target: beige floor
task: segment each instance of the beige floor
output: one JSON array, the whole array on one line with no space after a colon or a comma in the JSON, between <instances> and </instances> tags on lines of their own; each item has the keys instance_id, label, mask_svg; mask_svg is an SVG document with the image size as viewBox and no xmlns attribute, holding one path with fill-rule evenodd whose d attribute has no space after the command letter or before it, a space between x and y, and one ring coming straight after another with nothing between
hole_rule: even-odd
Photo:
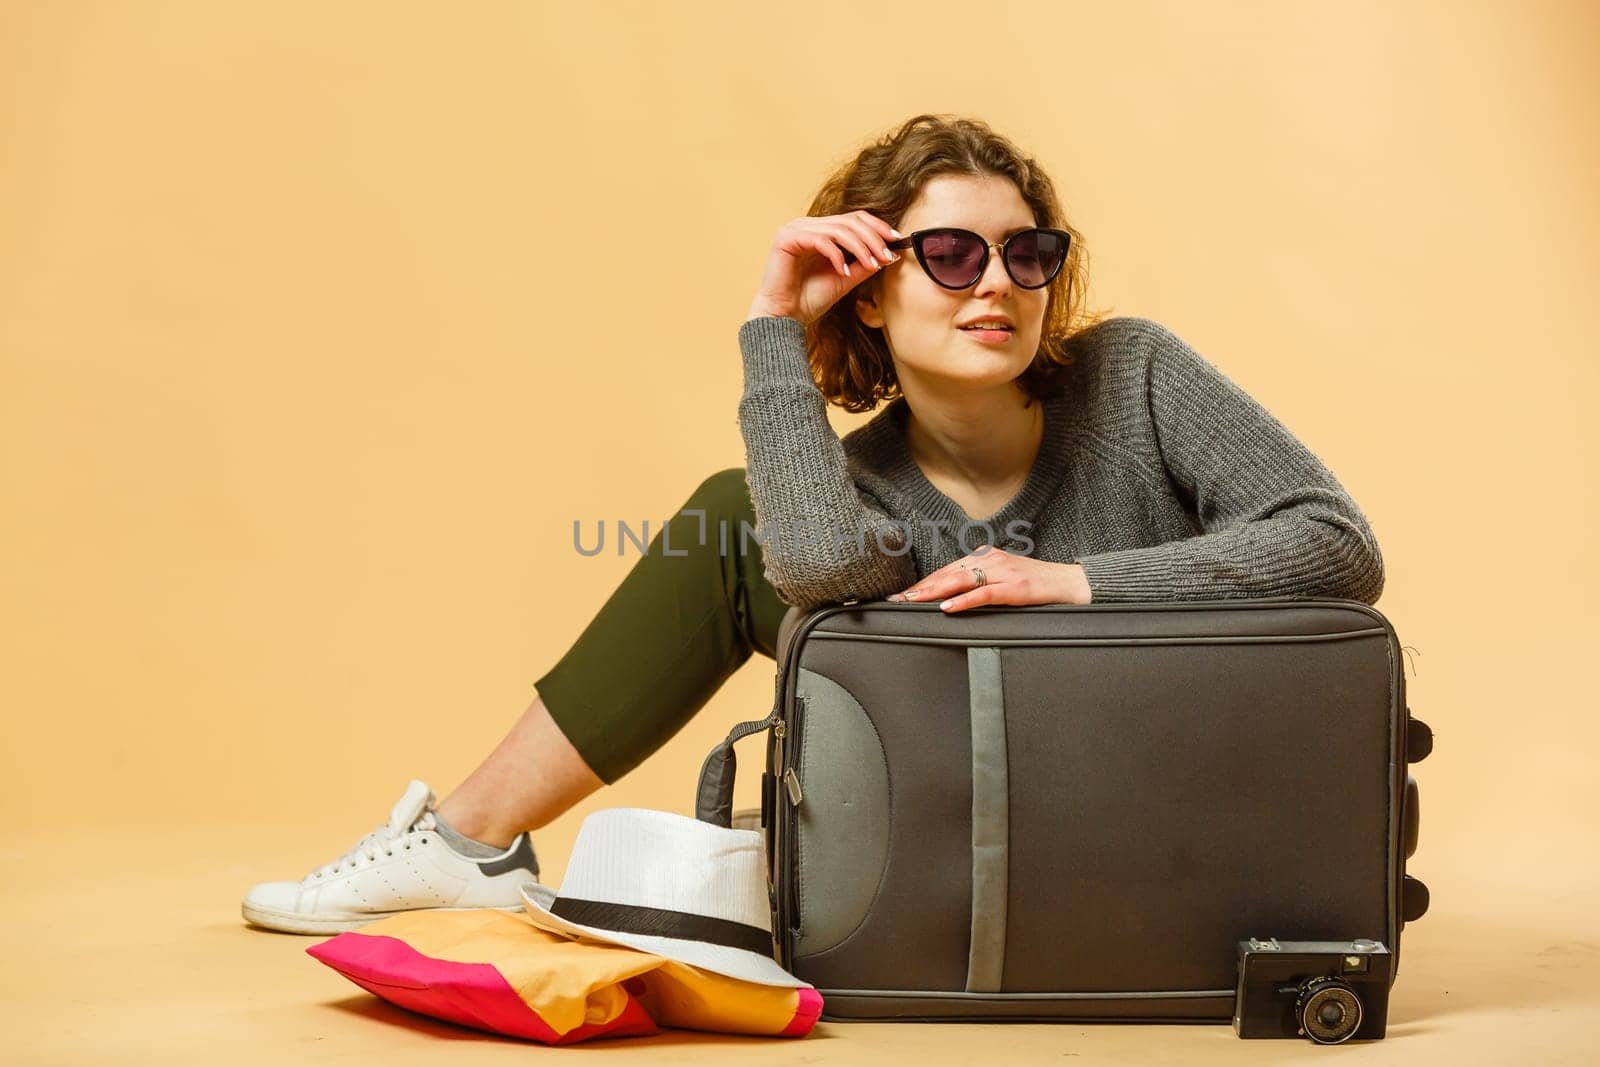
<instances>
[{"instance_id":1,"label":"beige floor","mask_svg":"<svg viewBox=\"0 0 1600 1067\"><path fill-rule=\"evenodd\" d=\"M558 1051L438 1023L386 1006L303 953L315 940L248 929L237 919L237 898L253 879L302 867L305 842L283 829L177 830L151 828L6 838L0 850L6 932L1 1002L7 1022L5 1062L34 1064L362 1062L381 1056L386 1067L415 1063L519 1062ZM1600 932L1587 893L1519 890L1441 874L1433 867L1434 911L1405 931L1403 970L1392 994L1389 1039L1336 1052L1287 1041L1241 1042L1228 1026L821 1024L804 1040L754 1039L670 1031L655 1037L586 1044L566 1055L699 1064L1073 1062L1289 1063L1332 1055L1363 1063L1593 1064L1600 1041Z\"/></svg>"}]
</instances>

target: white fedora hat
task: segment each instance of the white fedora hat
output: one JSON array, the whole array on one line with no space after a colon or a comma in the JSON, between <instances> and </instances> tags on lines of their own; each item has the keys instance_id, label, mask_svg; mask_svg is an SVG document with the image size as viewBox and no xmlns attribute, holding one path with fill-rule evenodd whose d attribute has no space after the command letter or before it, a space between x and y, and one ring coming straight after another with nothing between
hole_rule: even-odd
<instances>
[{"instance_id":1,"label":"white fedora hat","mask_svg":"<svg viewBox=\"0 0 1600 1067\"><path fill-rule=\"evenodd\" d=\"M810 987L780 967L774 957L763 838L759 831L729 828L672 813L640 808L611 808L589 814L580 827L559 892L541 883L525 883L520 889L531 922L542 929L572 937L587 937L644 951L730 977L772 986Z\"/></svg>"}]
</instances>

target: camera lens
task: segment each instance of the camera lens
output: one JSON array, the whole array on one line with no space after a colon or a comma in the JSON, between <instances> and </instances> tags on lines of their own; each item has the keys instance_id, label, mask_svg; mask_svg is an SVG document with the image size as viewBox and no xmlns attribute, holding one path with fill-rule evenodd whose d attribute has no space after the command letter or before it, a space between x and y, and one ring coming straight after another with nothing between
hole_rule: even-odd
<instances>
[{"instance_id":1,"label":"camera lens","mask_svg":"<svg viewBox=\"0 0 1600 1067\"><path fill-rule=\"evenodd\" d=\"M1360 1027L1363 1012L1360 999L1349 985L1335 976L1321 975L1306 979L1299 987L1294 1013L1302 1033L1314 1042L1326 1044L1339 1043L1349 1039Z\"/></svg>"}]
</instances>

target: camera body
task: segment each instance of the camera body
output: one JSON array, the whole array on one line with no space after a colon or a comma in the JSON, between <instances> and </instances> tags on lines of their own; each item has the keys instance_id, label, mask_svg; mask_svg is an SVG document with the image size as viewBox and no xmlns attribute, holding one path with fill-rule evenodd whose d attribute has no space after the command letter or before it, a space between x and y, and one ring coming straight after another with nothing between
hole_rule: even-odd
<instances>
[{"instance_id":1,"label":"camera body","mask_svg":"<svg viewBox=\"0 0 1600 1067\"><path fill-rule=\"evenodd\" d=\"M1385 1036L1389 992L1393 979L1393 956L1382 942L1364 939L1348 941L1284 941L1254 938L1237 943L1239 974L1233 1025L1239 1038L1305 1037L1318 1044L1334 1044L1353 1039L1379 1039Z\"/></svg>"}]
</instances>

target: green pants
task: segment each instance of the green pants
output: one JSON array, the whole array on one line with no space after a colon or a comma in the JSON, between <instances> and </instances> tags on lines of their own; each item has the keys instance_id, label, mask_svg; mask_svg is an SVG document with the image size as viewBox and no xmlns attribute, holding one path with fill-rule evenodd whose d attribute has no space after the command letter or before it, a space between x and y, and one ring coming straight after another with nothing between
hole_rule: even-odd
<instances>
[{"instance_id":1,"label":"green pants","mask_svg":"<svg viewBox=\"0 0 1600 1067\"><path fill-rule=\"evenodd\" d=\"M764 577L760 544L742 529L757 527L742 467L721 470L706 478L679 511L651 538L647 549L575 643L535 685L555 721L599 778L611 784L667 742L755 651L775 658L778 626L789 607ZM616 551L609 523L603 551ZM639 552L636 542L626 541L624 551Z\"/></svg>"}]
</instances>

